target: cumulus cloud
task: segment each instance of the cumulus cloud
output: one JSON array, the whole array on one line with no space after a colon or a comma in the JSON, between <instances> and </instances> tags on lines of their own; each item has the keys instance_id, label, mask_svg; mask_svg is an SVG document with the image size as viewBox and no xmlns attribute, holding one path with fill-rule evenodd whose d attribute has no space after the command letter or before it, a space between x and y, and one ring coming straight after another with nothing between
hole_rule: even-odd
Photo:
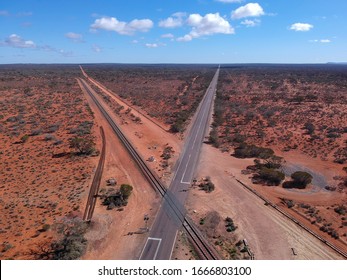
<instances>
[{"instance_id":1,"label":"cumulus cloud","mask_svg":"<svg viewBox=\"0 0 347 280\"><path fill-rule=\"evenodd\" d=\"M291 25L290 30L305 32L308 31L314 27L313 25L306 23L295 23Z\"/></svg>"},{"instance_id":2,"label":"cumulus cloud","mask_svg":"<svg viewBox=\"0 0 347 280\"><path fill-rule=\"evenodd\" d=\"M310 40L310 42L317 43L331 43L331 40L329 39L322 39L320 40L316 39L314 40Z\"/></svg>"},{"instance_id":3,"label":"cumulus cloud","mask_svg":"<svg viewBox=\"0 0 347 280\"><path fill-rule=\"evenodd\" d=\"M241 24L246 26L247 27L252 27L256 26L260 24L260 20L257 19L253 20L245 19L247 20L243 20L241 23Z\"/></svg>"},{"instance_id":4,"label":"cumulus cloud","mask_svg":"<svg viewBox=\"0 0 347 280\"><path fill-rule=\"evenodd\" d=\"M159 26L161 27L168 28L174 28L182 26L184 22L184 18L186 15L186 13L178 12L174 14L166 19L159 22Z\"/></svg>"},{"instance_id":5,"label":"cumulus cloud","mask_svg":"<svg viewBox=\"0 0 347 280\"><path fill-rule=\"evenodd\" d=\"M36 48L36 44L33 41L29 40L25 40L18 35L17 34L13 34L11 35L4 40L6 41L1 42L1 45L17 48L25 48L32 49Z\"/></svg>"},{"instance_id":6,"label":"cumulus cloud","mask_svg":"<svg viewBox=\"0 0 347 280\"><path fill-rule=\"evenodd\" d=\"M166 44L164 43L159 42L157 43L149 43L143 44L148 48L156 48L166 46Z\"/></svg>"},{"instance_id":7,"label":"cumulus cloud","mask_svg":"<svg viewBox=\"0 0 347 280\"><path fill-rule=\"evenodd\" d=\"M58 49L48 45L37 45L31 40L26 40L24 39L20 36L16 34L9 35L4 41L0 41L0 46L17 48L24 49L30 49L39 51L54 52L66 57L69 57L73 55L73 53L69 51L66 51L62 49Z\"/></svg>"},{"instance_id":8,"label":"cumulus cloud","mask_svg":"<svg viewBox=\"0 0 347 280\"><path fill-rule=\"evenodd\" d=\"M69 32L65 34L65 37L76 43L81 42L83 42L83 36L80 34L72 32Z\"/></svg>"},{"instance_id":9,"label":"cumulus cloud","mask_svg":"<svg viewBox=\"0 0 347 280\"><path fill-rule=\"evenodd\" d=\"M91 26L91 30L94 31L100 29L104 30L117 32L118 34L125 35L132 35L138 31L139 32L146 32L150 30L153 26L153 22L149 19L135 19L130 22L128 22L118 21L117 18L113 17L101 17L103 18L96 19L94 23Z\"/></svg>"},{"instance_id":10,"label":"cumulus cloud","mask_svg":"<svg viewBox=\"0 0 347 280\"><path fill-rule=\"evenodd\" d=\"M194 38L189 34L187 34L181 37L177 38L177 41L182 42L187 42L192 40Z\"/></svg>"},{"instance_id":11,"label":"cumulus cloud","mask_svg":"<svg viewBox=\"0 0 347 280\"><path fill-rule=\"evenodd\" d=\"M193 28L190 33L178 38L177 41L190 41L194 38L197 38L203 36L217 34L234 34L234 29L229 22L219 15L219 13L211 14L212 13L202 16L199 14L190 14L187 20L187 24Z\"/></svg>"},{"instance_id":12,"label":"cumulus cloud","mask_svg":"<svg viewBox=\"0 0 347 280\"><path fill-rule=\"evenodd\" d=\"M157 48L159 45L155 43L147 43L144 45L148 48Z\"/></svg>"},{"instance_id":13,"label":"cumulus cloud","mask_svg":"<svg viewBox=\"0 0 347 280\"><path fill-rule=\"evenodd\" d=\"M170 33L167 33L160 36L163 38L174 38L174 35Z\"/></svg>"},{"instance_id":14,"label":"cumulus cloud","mask_svg":"<svg viewBox=\"0 0 347 280\"><path fill-rule=\"evenodd\" d=\"M265 13L262 7L257 3L249 3L245 5L238 8L231 13L231 14L232 19L237 19L249 17L258 17L264 15Z\"/></svg>"}]
</instances>

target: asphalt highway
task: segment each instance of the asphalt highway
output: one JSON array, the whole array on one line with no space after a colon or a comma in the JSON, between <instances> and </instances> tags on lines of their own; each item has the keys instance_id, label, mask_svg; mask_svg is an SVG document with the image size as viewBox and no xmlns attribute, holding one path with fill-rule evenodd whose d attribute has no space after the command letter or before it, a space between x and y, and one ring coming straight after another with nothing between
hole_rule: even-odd
<instances>
[{"instance_id":1,"label":"asphalt highway","mask_svg":"<svg viewBox=\"0 0 347 280\"><path fill-rule=\"evenodd\" d=\"M149 236L141 253L140 259L145 260L170 260L177 233L181 227L185 216L186 211L184 205L188 194L187 190L191 184L199 157L201 147L207 130L212 109L213 101L216 90L219 74L219 68L218 68L193 119L193 123L191 127L182 153L177 163L174 177L167 192L164 197L161 207L149 232ZM173 203L176 207L171 207Z\"/></svg>"}]
</instances>

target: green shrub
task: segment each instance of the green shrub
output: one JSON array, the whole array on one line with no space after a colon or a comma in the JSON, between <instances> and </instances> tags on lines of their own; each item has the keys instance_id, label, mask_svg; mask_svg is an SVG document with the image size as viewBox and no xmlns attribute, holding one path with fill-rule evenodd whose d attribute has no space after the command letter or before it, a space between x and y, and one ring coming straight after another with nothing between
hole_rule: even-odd
<instances>
[{"instance_id":1,"label":"green shrub","mask_svg":"<svg viewBox=\"0 0 347 280\"><path fill-rule=\"evenodd\" d=\"M95 150L95 144L94 140L90 137L76 137L78 136L69 139L69 144L70 148L76 149L79 154L83 154L88 155L92 154Z\"/></svg>"},{"instance_id":2,"label":"green shrub","mask_svg":"<svg viewBox=\"0 0 347 280\"><path fill-rule=\"evenodd\" d=\"M131 185L126 184L122 184L120 188L120 192L122 195L124 200L127 200L130 196L132 192L133 188Z\"/></svg>"},{"instance_id":3,"label":"green shrub","mask_svg":"<svg viewBox=\"0 0 347 280\"><path fill-rule=\"evenodd\" d=\"M251 145L244 143L242 143L239 147L235 148L234 155L235 157L240 158L254 158L254 157L263 159L267 159L273 156L274 155L274 151L272 149L268 148L259 147L255 145Z\"/></svg>"},{"instance_id":4,"label":"green shrub","mask_svg":"<svg viewBox=\"0 0 347 280\"><path fill-rule=\"evenodd\" d=\"M210 193L211 192L215 189L215 185L211 182L210 178L207 178L204 182L200 183L199 187L206 192Z\"/></svg>"},{"instance_id":5,"label":"green shrub","mask_svg":"<svg viewBox=\"0 0 347 280\"><path fill-rule=\"evenodd\" d=\"M276 186L280 184L285 178L285 174L283 172L273 169L265 167L263 167L259 170L258 174L259 178L265 181L270 185L274 185Z\"/></svg>"},{"instance_id":6,"label":"green shrub","mask_svg":"<svg viewBox=\"0 0 347 280\"><path fill-rule=\"evenodd\" d=\"M294 183L300 187L301 187L305 188L307 185L311 183L313 178L312 175L306 172L302 171L298 171L291 174L291 178L293 179Z\"/></svg>"},{"instance_id":7,"label":"green shrub","mask_svg":"<svg viewBox=\"0 0 347 280\"><path fill-rule=\"evenodd\" d=\"M29 135L25 134L25 135L21 137L21 142L24 143L29 139Z\"/></svg>"},{"instance_id":8,"label":"green shrub","mask_svg":"<svg viewBox=\"0 0 347 280\"><path fill-rule=\"evenodd\" d=\"M287 181L282 184L283 188L295 188L302 189L306 188L307 185L310 184L313 178L312 175L306 172L302 171L298 171L291 174L292 181Z\"/></svg>"}]
</instances>

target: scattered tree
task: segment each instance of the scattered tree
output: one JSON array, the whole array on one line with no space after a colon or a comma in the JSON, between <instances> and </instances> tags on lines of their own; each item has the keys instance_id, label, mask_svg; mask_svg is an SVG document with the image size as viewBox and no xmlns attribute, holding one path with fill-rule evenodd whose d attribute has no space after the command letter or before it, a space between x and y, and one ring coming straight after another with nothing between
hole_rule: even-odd
<instances>
[{"instance_id":1,"label":"scattered tree","mask_svg":"<svg viewBox=\"0 0 347 280\"><path fill-rule=\"evenodd\" d=\"M312 175L306 172L302 171L298 171L291 174L292 181L288 181L283 183L283 188L297 188L302 189L306 188L307 185L311 183L313 178Z\"/></svg>"},{"instance_id":2,"label":"scattered tree","mask_svg":"<svg viewBox=\"0 0 347 280\"><path fill-rule=\"evenodd\" d=\"M257 177L262 180L266 182L269 185L273 185L278 186L285 178L285 174L282 172L271 168L263 167L259 170Z\"/></svg>"},{"instance_id":3,"label":"scattered tree","mask_svg":"<svg viewBox=\"0 0 347 280\"><path fill-rule=\"evenodd\" d=\"M255 145L249 145L245 143L241 143L239 147L235 148L234 155L235 157L240 158L251 158L255 157L263 159L267 159L273 156L274 155L274 151L272 149L268 148L259 147Z\"/></svg>"},{"instance_id":4,"label":"scattered tree","mask_svg":"<svg viewBox=\"0 0 347 280\"><path fill-rule=\"evenodd\" d=\"M211 192L215 189L215 185L212 183L210 178L208 177L201 183L200 183L199 187L206 192L210 193Z\"/></svg>"},{"instance_id":5,"label":"scattered tree","mask_svg":"<svg viewBox=\"0 0 347 280\"><path fill-rule=\"evenodd\" d=\"M37 249L30 249L29 255L33 256L35 259L56 260L73 260L78 259L82 256L86 249L87 241L84 237L87 228L87 224L79 218L71 218L73 219L64 218L61 222L54 225L54 229L60 237L60 239L51 243L45 243L37 244Z\"/></svg>"},{"instance_id":6,"label":"scattered tree","mask_svg":"<svg viewBox=\"0 0 347 280\"><path fill-rule=\"evenodd\" d=\"M69 144L70 148L76 149L79 154L83 154L88 155L92 154L95 150L95 144L94 140L90 137L79 137L75 136L75 137L69 139Z\"/></svg>"}]
</instances>

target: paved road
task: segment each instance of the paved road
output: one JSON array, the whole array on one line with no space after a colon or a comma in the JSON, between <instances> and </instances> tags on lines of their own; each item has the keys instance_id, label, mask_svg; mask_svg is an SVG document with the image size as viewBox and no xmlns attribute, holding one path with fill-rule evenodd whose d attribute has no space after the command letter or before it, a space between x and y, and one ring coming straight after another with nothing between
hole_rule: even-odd
<instances>
[{"instance_id":1,"label":"paved road","mask_svg":"<svg viewBox=\"0 0 347 280\"><path fill-rule=\"evenodd\" d=\"M175 241L177 232L182 225L185 214L184 204L188 194L187 190L191 184L199 157L201 146L205 136L209 121L210 114L212 109L213 100L216 90L219 73L219 68L218 68L197 111L185 144L184 149L178 161L175 175L170 185L169 189L165 195L161 207L150 231L149 236L141 253L140 259L145 260L152 260L157 259L162 260L166 260L170 259Z\"/></svg>"}]
</instances>

